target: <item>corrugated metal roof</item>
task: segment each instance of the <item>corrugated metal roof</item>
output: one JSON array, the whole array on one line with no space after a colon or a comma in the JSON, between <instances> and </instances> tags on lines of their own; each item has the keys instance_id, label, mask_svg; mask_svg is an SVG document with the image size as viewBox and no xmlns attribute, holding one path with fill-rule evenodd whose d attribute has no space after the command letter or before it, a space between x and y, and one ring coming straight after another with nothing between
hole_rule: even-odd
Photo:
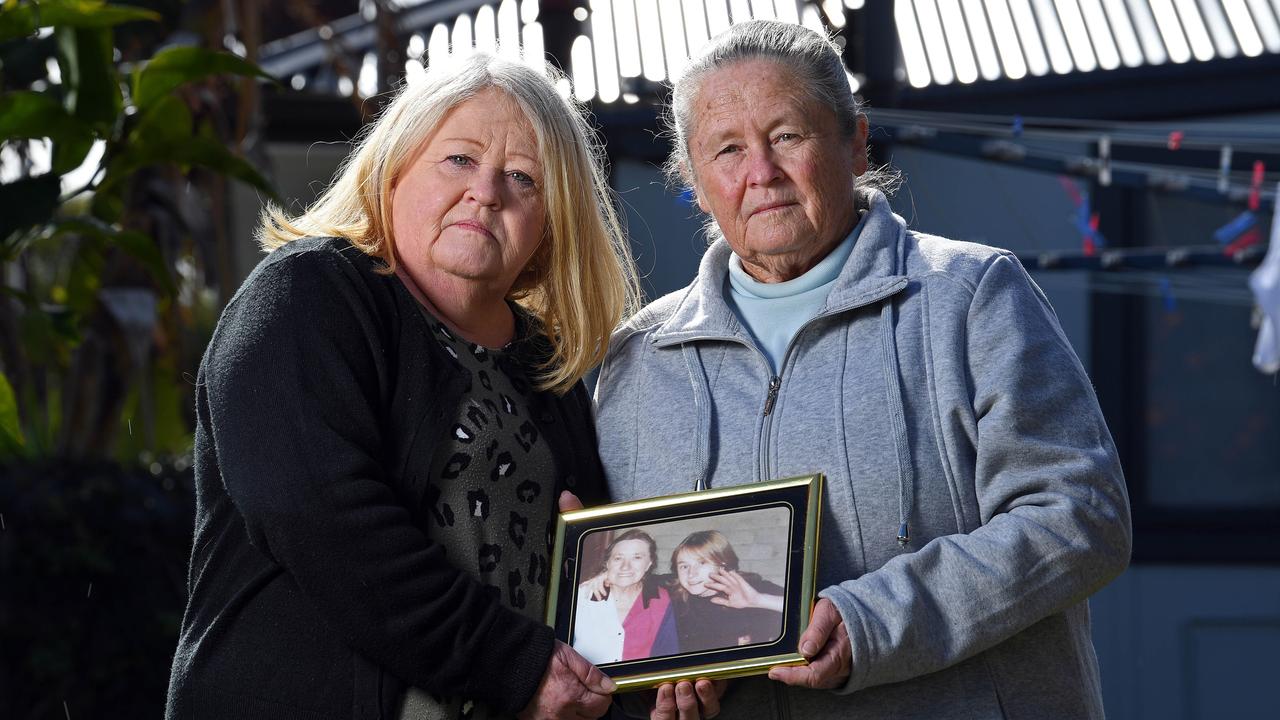
<instances>
[{"instance_id":1,"label":"corrugated metal roof","mask_svg":"<svg viewBox=\"0 0 1280 720\"><path fill-rule=\"evenodd\" d=\"M894 16L900 43L902 79L917 87L1063 74L1280 53L1280 0L873 0L894 3ZM627 90L630 78L659 82L678 77L691 54L696 54L708 39L734 23L753 18L770 18L799 23L822 32L842 29L846 11L857 13L866 0L588 0L587 7L574 11L582 33L574 40L569 58L563 58L573 84L563 89L582 99L637 101ZM538 0L455 0L415 3L402 1L401 29L411 33L406 71L411 81L424 64L440 62L449 55L487 49L545 68ZM289 38L263 47L263 66L305 87L307 71L322 61L326 50L302 39ZM365 54L360 77L338 79L344 93L374 84L373 36L358 22L345 33L344 50Z\"/></svg>"}]
</instances>

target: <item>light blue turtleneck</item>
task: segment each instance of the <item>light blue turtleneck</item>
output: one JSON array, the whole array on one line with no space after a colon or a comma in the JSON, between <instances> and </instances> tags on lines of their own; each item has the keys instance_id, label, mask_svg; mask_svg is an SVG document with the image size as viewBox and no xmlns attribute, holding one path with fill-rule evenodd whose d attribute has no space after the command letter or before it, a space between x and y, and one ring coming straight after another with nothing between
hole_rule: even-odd
<instances>
[{"instance_id":1,"label":"light blue turtleneck","mask_svg":"<svg viewBox=\"0 0 1280 720\"><path fill-rule=\"evenodd\" d=\"M740 257L735 253L731 255L725 295L729 305L768 358L775 374L780 372L786 349L800 327L815 315L825 301L833 284L851 253L862 226L861 220L844 240L816 265L799 277L779 283L762 283L753 278L743 269Z\"/></svg>"}]
</instances>

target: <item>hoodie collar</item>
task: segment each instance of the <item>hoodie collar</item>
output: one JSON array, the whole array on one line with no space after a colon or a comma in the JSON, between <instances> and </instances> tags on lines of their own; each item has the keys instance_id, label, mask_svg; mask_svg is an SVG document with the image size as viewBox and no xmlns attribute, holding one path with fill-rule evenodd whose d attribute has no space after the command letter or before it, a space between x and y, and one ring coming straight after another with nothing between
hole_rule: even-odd
<instances>
[{"instance_id":1,"label":"hoodie collar","mask_svg":"<svg viewBox=\"0 0 1280 720\"><path fill-rule=\"evenodd\" d=\"M885 196L876 189L858 189L855 201L868 213L851 254L835 281L819 315L846 310L872 303L896 293L907 285L903 257L906 222L893 213ZM710 246L702 258L696 280L671 316L657 328L652 337L653 344L667 345L695 339L721 339L751 342L750 337L724 299L724 285L732 250L722 236Z\"/></svg>"}]
</instances>

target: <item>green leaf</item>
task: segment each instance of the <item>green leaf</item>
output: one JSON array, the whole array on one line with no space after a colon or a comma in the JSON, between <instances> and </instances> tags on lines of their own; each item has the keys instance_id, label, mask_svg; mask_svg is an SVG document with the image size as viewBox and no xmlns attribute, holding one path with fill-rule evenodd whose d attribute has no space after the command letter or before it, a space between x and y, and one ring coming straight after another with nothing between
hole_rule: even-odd
<instances>
[{"instance_id":1,"label":"green leaf","mask_svg":"<svg viewBox=\"0 0 1280 720\"><path fill-rule=\"evenodd\" d=\"M28 4L20 5L10 2L6 2L3 8L0 8L0 39L7 39L18 38L33 34L38 26L35 20L34 8Z\"/></svg>"},{"instance_id":2,"label":"green leaf","mask_svg":"<svg viewBox=\"0 0 1280 720\"><path fill-rule=\"evenodd\" d=\"M201 48L184 46L167 48L158 53L135 73L133 87L133 102L140 109L147 108L179 86L205 77L226 74L275 80L271 75L252 63L231 53L213 51Z\"/></svg>"},{"instance_id":3,"label":"green leaf","mask_svg":"<svg viewBox=\"0 0 1280 720\"><path fill-rule=\"evenodd\" d=\"M0 373L0 457L12 457L19 454L25 445L25 440L22 433L16 400L13 390L3 373Z\"/></svg>"},{"instance_id":4,"label":"green leaf","mask_svg":"<svg viewBox=\"0 0 1280 720\"><path fill-rule=\"evenodd\" d=\"M152 237L138 231L123 231L111 236L110 242L135 259L150 273L157 283L159 288L165 296L172 296L177 292L172 274L160 248Z\"/></svg>"},{"instance_id":5,"label":"green leaf","mask_svg":"<svg viewBox=\"0 0 1280 720\"><path fill-rule=\"evenodd\" d=\"M82 317L88 313L96 299L97 293L101 285L101 277L105 262L103 254L103 242L95 238L84 238L81 242L76 243L66 283L66 306L76 315Z\"/></svg>"},{"instance_id":6,"label":"green leaf","mask_svg":"<svg viewBox=\"0 0 1280 720\"><path fill-rule=\"evenodd\" d=\"M56 238L70 233L94 240L100 246L113 245L136 260L152 275L163 294L170 296L177 292L172 273L159 247L153 238L141 232L125 230L120 232L110 225L91 217L77 217L58 221L54 225L49 237Z\"/></svg>"},{"instance_id":7,"label":"green leaf","mask_svg":"<svg viewBox=\"0 0 1280 720\"><path fill-rule=\"evenodd\" d=\"M23 313L19 322L19 335L24 352L32 365L38 367L64 363L71 350L80 342L78 317L67 311L65 307L53 305L44 305L30 308Z\"/></svg>"},{"instance_id":8,"label":"green leaf","mask_svg":"<svg viewBox=\"0 0 1280 720\"><path fill-rule=\"evenodd\" d=\"M60 27L55 30L59 51L58 56L62 74L66 108L80 121L100 129L105 136L110 130L123 108L122 95L113 60L112 33L109 28L74 28Z\"/></svg>"},{"instance_id":9,"label":"green leaf","mask_svg":"<svg viewBox=\"0 0 1280 720\"><path fill-rule=\"evenodd\" d=\"M53 171L57 174L64 174L78 167L91 149L94 139L93 130L73 116L57 101L49 95L24 91L0 95L0 141L22 139L48 138L54 142L52 157Z\"/></svg>"},{"instance_id":10,"label":"green leaf","mask_svg":"<svg viewBox=\"0 0 1280 720\"><path fill-rule=\"evenodd\" d=\"M0 140L49 138L55 142L87 137L92 142L92 134L88 127L76 119L55 99L49 95L27 91L20 91L0 95Z\"/></svg>"},{"instance_id":11,"label":"green leaf","mask_svg":"<svg viewBox=\"0 0 1280 720\"><path fill-rule=\"evenodd\" d=\"M119 222L124 213L124 202L119 188L106 186L106 178L94 191L91 203L91 211L94 217L102 221L110 223Z\"/></svg>"},{"instance_id":12,"label":"green leaf","mask_svg":"<svg viewBox=\"0 0 1280 720\"><path fill-rule=\"evenodd\" d=\"M30 36L40 27L108 28L128 22L139 21L157 21L161 19L160 14L150 10L126 6L108 5L102 0L43 0L39 3L25 2L21 3L7 2L0 9L0 40Z\"/></svg>"},{"instance_id":13,"label":"green leaf","mask_svg":"<svg viewBox=\"0 0 1280 720\"><path fill-rule=\"evenodd\" d=\"M0 208L4 209L0 214L0 246L6 247L11 244L11 236L18 232L49 221L57 208L60 189L60 179L54 172L35 177L23 178L11 183L0 184Z\"/></svg>"},{"instance_id":14,"label":"green leaf","mask_svg":"<svg viewBox=\"0 0 1280 720\"><path fill-rule=\"evenodd\" d=\"M69 137L54 142L52 154L52 168L54 173L64 175L81 166L85 160L93 146L94 140L92 135L78 137Z\"/></svg>"},{"instance_id":15,"label":"green leaf","mask_svg":"<svg viewBox=\"0 0 1280 720\"><path fill-rule=\"evenodd\" d=\"M106 175L96 190L100 193L116 191L117 187L141 168L153 165L172 163L186 169L192 166L204 167L225 176L237 179L257 189L276 202L280 201L269 181L248 161L234 153L218 139L190 133L190 126L181 126L182 118L190 119L189 113L185 116L178 112L176 106L186 107L174 97L175 106L171 115L166 113L157 116L172 117L179 132L157 130L154 136L141 131L141 125L132 133L129 147L109 164ZM158 141L157 136L163 132L172 132L171 136ZM152 109L153 113L171 103L166 102ZM95 215L107 219L95 210Z\"/></svg>"},{"instance_id":16,"label":"green leaf","mask_svg":"<svg viewBox=\"0 0 1280 720\"><path fill-rule=\"evenodd\" d=\"M225 146L209 138L203 137L195 137L176 154L175 161L204 167L241 181L264 193L269 199L277 203L281 202L270 182L248 161L232 152Z\"/></svg>"},{"instance_id":17,"label":"green leaf","mask_svg":"<svg viewBox=\"0 0 1280 720\"><path fill-rule=\"evenodd\" d=\"M106 171L97 189L98 192L117 192L117 187L124 183L141 168L178 161L175 156L193 137L193 121L189 108L182 100L174 96L166 97L136 117L136 123L120 146L120 152L115 153L107 164ZM113 221L106 216L97 215L108 221Z\"/></svg>"},{"instance_id":18,"label":"green leaf","mask_svg":"<svg viewBox=\"0 0 1280 720\"><path fill-rule=\"evenodd\" d=\"M109 224L101 222L93 218L79 217L57 220L51 226L48 238L55 239L67 234L75 234L94 238L105 242L108 238L116 232Z\"/></svg>"},{"instance_id":19,"label":"green leaf","mask_svg":"<svg viewBox=\"0 0 1280 720\"><path fill-rule=\"evenodd\" d=\"M162 161L166 159L162 153L168 153L168 146L185 142L193 135L193 120L190 110L185 102L176 96L166 95L145 110L139 112L137 123L128 135L126 151L134 156L147 158L144 164Z\"/></svg>"}]
</instances>

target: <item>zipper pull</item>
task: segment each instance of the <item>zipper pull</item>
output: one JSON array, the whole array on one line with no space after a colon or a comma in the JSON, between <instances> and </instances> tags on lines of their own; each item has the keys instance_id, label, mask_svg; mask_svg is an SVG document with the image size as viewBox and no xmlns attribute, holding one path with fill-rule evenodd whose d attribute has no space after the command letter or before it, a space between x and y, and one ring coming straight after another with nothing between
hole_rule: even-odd
<instances>
[{"instance_id":1,"label":"zipper pull","mask_svg":"<svg viewBox=\"0 0 1280 720\"><path fill-rule=\"evenodd\" d=\"M780 386L780 377L775 376L771 379L765 403L763 415L767 416L772 412L778 393Z\"/></svg>"}]
</instances>

